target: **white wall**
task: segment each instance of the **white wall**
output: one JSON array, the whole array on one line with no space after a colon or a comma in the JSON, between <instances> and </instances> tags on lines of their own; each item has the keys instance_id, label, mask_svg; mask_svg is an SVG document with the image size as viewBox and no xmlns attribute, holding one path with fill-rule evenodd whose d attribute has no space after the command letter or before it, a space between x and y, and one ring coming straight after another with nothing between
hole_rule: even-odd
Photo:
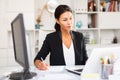
<instances>
[{"instance_id":1,"label":"white wall","mask_svg":"<svg viewBox=\"0 0 120 80\"><path fill-rule=\"evenodd\" d=\"M1 27L0 32L0 38L1 36L0 43L0 48L6 48L7 47L7 43L4 43L4 41L7 42L7 38L6 25L6 20L5 22L6 16L5 17L6 8L5 4L6 5L5 3L7 2L4 0L0 0L0 29ZM4 33L4 34L3 35L3 33Z\"/></svg>"},{"instance_id":2,"label":"white wall","mask_svg":"<svg viewBox=\"0 0 120 80\"><path fill-rule=\"evenodd\" d=\"M1 27L0 32L0 38L1 36L0 43L0 66L10 66L17 65L17 64L14 59L14 56L12 43L11 28L11 23L14 18L15 18L18 13L23 13L24 16L25 28L30 31L31 29L33 35L34 33L34 0L0 0L0 29ZM32 43L34 43L33 41Z\"/></svg>"}]
</instances>

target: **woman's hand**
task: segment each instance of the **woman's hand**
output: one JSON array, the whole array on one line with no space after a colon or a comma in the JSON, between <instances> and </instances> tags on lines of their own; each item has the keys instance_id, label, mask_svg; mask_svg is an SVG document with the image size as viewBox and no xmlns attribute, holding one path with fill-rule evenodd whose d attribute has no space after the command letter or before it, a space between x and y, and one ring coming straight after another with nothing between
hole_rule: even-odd
<instances>
[{"instance_id":1,"label":"woman's hand","mask_svg":"<svg viewBox=\"0 0 120 80\"><path fill-rule=\"evenodd\" d=\"M43 61L39 60L36 60L34 64L35 64L36 67L40 70L47 70L49 67L49 65Z\"/></svg>"}]
</instances>

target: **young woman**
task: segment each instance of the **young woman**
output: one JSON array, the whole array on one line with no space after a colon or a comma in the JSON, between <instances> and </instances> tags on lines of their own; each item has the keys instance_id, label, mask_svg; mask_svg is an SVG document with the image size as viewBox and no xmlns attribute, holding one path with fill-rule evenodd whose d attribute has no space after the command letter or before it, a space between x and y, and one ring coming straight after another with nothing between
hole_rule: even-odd
<instances>
[{"instance_id":1,"label":"young woman","mask_svg":"<svg viewBox=\"0 0 120 80\"><path fill-rule=\"evenodd\" d=\"M73 16L72 11L70 7L66 5L59 5L56 9L54 14L56 21L55 27L56 31L47 35L42 46L41 50L40 50L35 58L34 63L37 68L41 70L45 70L48 69L49 65L43 62L42 59L44 60L49 53L50 55L50 65L65 65L69 66L78 65L84 65L87 59L88 59L86 51L86 47L85 47L83 34L79 32L72 31L73 23Z\"/></svg>"}]
</instances>

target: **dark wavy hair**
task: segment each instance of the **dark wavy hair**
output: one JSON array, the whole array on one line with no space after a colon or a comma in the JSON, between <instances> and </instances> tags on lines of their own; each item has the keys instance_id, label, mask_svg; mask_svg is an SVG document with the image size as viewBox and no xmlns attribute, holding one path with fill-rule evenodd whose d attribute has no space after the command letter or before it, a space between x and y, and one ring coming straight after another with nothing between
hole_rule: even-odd
<instances>
[{"instance_id":1,"label":"dark wavy hair","mask_svg":"<svg viewBox=\"0 0 120 80\"><path fill-rule=\"evenodd\" d=\"M57 19L59 19L61 14L62 14L67 11L71 12L72 14L72 9L67 5L59 5L55 10L54 17ZM54 27L56 31L60 31L60 25L57 23L56 22Z\"/></svg>"}]
</instances>

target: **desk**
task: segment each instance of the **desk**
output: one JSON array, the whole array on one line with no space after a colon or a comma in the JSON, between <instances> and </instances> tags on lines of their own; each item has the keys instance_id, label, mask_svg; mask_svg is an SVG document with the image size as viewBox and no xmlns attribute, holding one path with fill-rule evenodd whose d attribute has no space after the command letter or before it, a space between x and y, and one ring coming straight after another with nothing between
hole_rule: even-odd
<instances>
[{"instance_id":1,"label":"desk","mask_svg":"<svg viewBox=\"0 0 120 80\"><path fill-rule=\"evenodd\" d=\"M36 72L37 74L38 75L33 78L28 80L81 80L81 76L71 73L65 70L66 67L64 66L52 66L49 70L45 71L41 71L34 67L30 67L32 68L30 69L32 72ZM6 75L10 74L12 72L16 72L16 71L20 72L22 69L22 67L17 67L19 66L15 67L0 67L0 80L5 80L9 80L9 77L5 77L2 79L1 78ZM119 80L120 78L118 79L118 78L114 80ZM80 66L74 66L77 67L82 67ZM113 80L115 79L111 79L109 80Z\"/></svg>"},{"instance_id":2,"label":"desk","mask_svg":"<svg viewBox=\"0 0 120 80\"><path fill-rule=\"evenodd\" d=\"M37 77L36 75L33 79L28 79L31 80L49 80L47 79L52 80L80 80L80 76L69 72L65 70L65 66L54 66L50 67L50 69L46 71L41 71L34 67L31 68L32 73L33 72L36 72L37 73ZM6 68L2 68L1 67L0 72L4 74L3 75L6 75L13 71L19 71L23 69L20 67L4 67ZM5 79L1 79L4 80L9 80L9 78L3 78ZM80 66L75 66L78 67ZM1 75L3 74L0 74Z\"/></svg>"}]
</instances>

